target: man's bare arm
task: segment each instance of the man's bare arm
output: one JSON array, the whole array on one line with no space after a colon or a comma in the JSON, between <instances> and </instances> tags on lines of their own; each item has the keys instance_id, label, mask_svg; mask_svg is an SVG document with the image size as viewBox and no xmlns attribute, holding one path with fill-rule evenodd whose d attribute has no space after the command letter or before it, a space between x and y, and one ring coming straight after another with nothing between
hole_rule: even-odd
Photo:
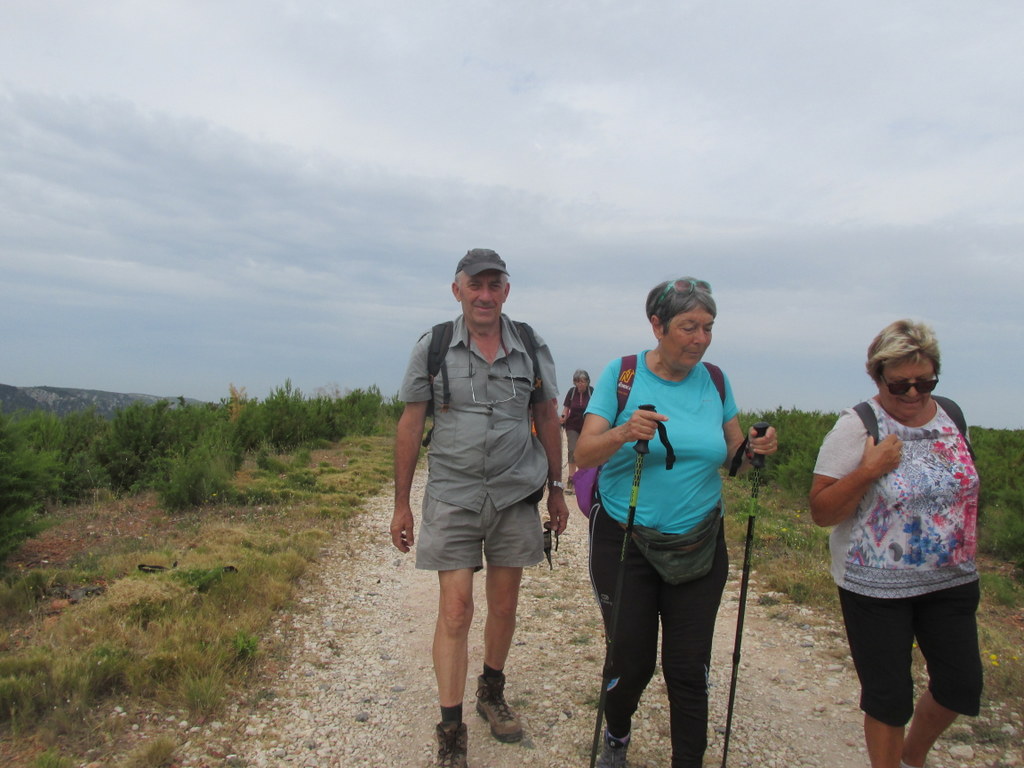
<instances>
[{"instance_id":1,"label":"man's bare arm","mask_svg":"<svg viewBox=\"0 0 1024 768\"><path fill-rule=\"evenodd\" d=\"M560 426L554 398L533 404L531 409L538 436L548 461L548 480L562 480L562 440ZM568 522L568 511L563 492L558 489L549 489L548 500L548 509L553 531L559 534L563 532Z\"/></svg>"},{"instance_id":2,"label":"man's bare arm","mask_svg":"<svg viewBox=\"0 0 1024 768\"><path fill-rule=\"evenodd\" d=\"M397 425L394 453L394 472L395 494L394 512L390 530L393 543L401 552L408 552L414 543L414 522L410 503L411 487L416 468L426 417L428 401L407 403Z\"/></svg>"}]
</instances>

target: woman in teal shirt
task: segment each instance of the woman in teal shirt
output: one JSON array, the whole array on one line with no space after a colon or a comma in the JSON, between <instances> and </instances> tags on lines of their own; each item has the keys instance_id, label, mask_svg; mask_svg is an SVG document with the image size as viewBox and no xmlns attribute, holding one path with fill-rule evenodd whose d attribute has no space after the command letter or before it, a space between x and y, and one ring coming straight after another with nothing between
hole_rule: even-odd
<instances>
[{"instance_id":1,"label":"woman in teal shirt","mask_svg":"<svg viewBox=\"0 0 1024 768\"><path fill-rule=\"evenodd\" d=\"M711 571L704 576L676 585L665 582L632 540L620 564L625 525L628 517L636 455L633 447L638 440L650 441L636 502L635 523L665 534L686 534L707 518L721 514L721 477L718 470L743 448L744 439L728 379L723 376L722 395L702 360L711 340L717 309L707 282L684 278L659 284L647 296L646 311L657 345L637 356L636 370L624 409L617 407L621 361L612 361L597 381L575 455L580 467L592 467L606 462L600 477L600 505L591 516L590 576L608 629L613 607L617 568L625 568L618 627L605 663L613 682L607 697L604 747L597 765L605 768L624 766L633 715L657 662L659 624L662 635L662 668L668 689L673 751L671 768L699 768L707 745L707 679L715 621L727 575L728 561L723 532L719 525ZM774 428L761 437L749 436L745 455L773 453L777 446ZM657 438L658 424L663 424L677 459L670 470L665 462L667 450ZM641 404L655 405L656 412L638 409Z\"/></svg>"}]
</instances>

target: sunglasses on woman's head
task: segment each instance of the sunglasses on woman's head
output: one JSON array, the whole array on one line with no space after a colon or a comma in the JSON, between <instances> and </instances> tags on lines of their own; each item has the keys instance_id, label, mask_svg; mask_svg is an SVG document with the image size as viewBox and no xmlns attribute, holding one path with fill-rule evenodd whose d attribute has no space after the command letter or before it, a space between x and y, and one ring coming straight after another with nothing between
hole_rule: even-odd
<instances>
[{"instance_id":1,"label":"sunglasses on woman's head","mask_svg":"<svg viewBox=\"0 0 1024 768\"><path fill-rule=\"evenodd\" d=\"M711 287L709 283L703 280L683 279L677 279L668 283L657 300L657 304L661 304L669 294L671 290L680 295L687 295L699 288L711 294Z\"/></svg>"},{"instance_id":2,"label":"sunglasses on woman's head","mask_svg":"<svg viewBox=\"0 0 1024 768\"><path fill-rule=\"evenodd\" d=\"M937 377L936 378L923 380L911 381L885 382L887 388L890 393L894 395L902 395L907 394L912 387L916 388L917 392L921 394L932 392L936 387L939 381Z\"/></svg>"}]
</instances>

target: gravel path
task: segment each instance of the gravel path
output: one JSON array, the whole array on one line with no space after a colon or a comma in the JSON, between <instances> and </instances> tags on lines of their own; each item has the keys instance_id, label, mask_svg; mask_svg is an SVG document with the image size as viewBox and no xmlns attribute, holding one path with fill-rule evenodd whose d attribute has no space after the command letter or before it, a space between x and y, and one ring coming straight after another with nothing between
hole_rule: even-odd
<instances>
[{"instance_id":1,"label":"gravel path","mask_svg":"<svg viewBox=\"0 0 1024 768\"><path fill-rule=\"evenodd\" d=\"M436 576L415 570L413 555L402 555L389 544L391 497L373 498L344 535L334 540L301 588L298 611L279 616L265 676L247 696L230 706L220 721L191 729L182 765L193 768L231 768L363 766L406 768L432 766L433 731L438 715L430 649L437 598ZM759 589L755 573L749 594L729 761L729 766L860 768L869 765L862 744L857 684L841 626L834 618L774 600ZM497 743L473 709L475 682L466 685L470 768L558 768L588 765L604 641L587 577L585 519L574 510L570 528L562 537L552 571L545 564L528 570L524 577L516 641L509 659L507 696L524 721L527 736L516 746ZM928 768L1024 766L1020 744L1022 723L999 711L985 710L981 718L957 724L933 752ZM711 698L711 741L705 765L719 766L728 694L742 552L733 552L733 566L717 628ZM669 753L667 700L660 675L650 685L635 723L629 764L635 768L667 766ZM482 578L477 579L478 608L471 636L471 678L481 659ZM975 734L985 728L1005 735L998 746ZM414 496L422 493L423 476L418 474Z\"/></svg>"}]
</instances>

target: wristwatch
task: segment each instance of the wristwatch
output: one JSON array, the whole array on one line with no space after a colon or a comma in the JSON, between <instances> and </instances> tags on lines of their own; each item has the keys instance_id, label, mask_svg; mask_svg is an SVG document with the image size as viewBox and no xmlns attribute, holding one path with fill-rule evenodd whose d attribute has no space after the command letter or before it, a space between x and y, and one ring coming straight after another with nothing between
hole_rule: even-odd
<instances>
[{"instance_id":1,"label":"wristwatch","mask_svg":"<svg viewBox=\"0 0 1024 768\"><path fill-rule=\"evenodd\" d=\"M564 491L565 485L562 481L556 480L549 480L548 485L549 489L558 489Z\"/></svg>"}]
</instances>

